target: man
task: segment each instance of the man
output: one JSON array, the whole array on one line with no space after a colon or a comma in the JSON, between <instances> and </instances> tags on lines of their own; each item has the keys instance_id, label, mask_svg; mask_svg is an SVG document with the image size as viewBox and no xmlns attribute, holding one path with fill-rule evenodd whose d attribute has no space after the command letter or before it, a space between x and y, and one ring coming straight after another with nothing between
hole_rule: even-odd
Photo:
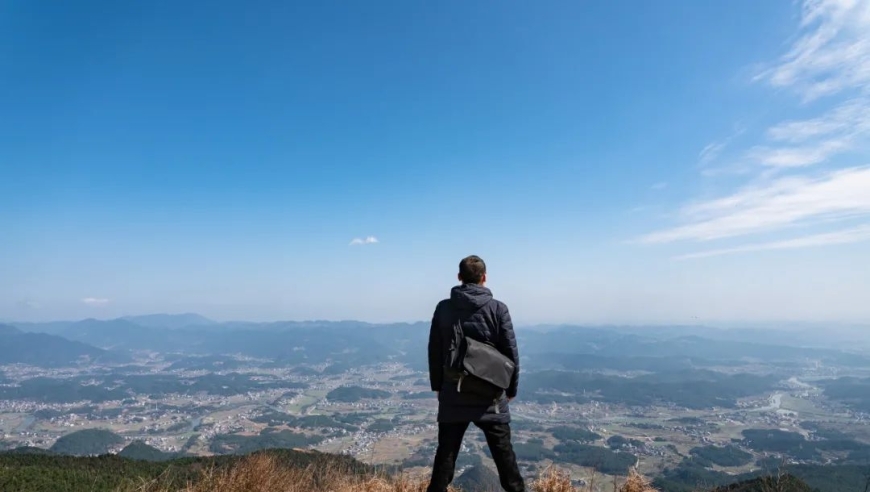
<instances>
[{"instance_id":1,"label":"man","mask_svg":"<svg viewBox=\"0 0 870 492\"><path fill-rule=\"evenodd\" d=\"M478 256L469 256L461 261L459 267L459 279L462 285L452 288L450 299L441 301L436 308L431 325L428 349L431 389L438 393L438 445L428 492L446 492L454 476L455 464L464 435L471 422L484 432L491 453L497 467L502 487L508 492L524 492L525 488L511 443L509 403L517 394L519 370L519 359L515 335L507 306L493 298L491 291L486 286L486 265ZM445 359L454 336L454 323L458 316L466 337L493 345L516 365L510 385L497 400L467 392L459 392L456 382L445 376Z\"/></svg>"}]
</instances>

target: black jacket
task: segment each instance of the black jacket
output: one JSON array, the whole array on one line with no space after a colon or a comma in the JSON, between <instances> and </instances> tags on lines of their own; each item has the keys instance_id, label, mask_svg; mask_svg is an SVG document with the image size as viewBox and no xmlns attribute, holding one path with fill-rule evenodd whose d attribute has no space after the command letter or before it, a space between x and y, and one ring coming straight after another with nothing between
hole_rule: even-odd
<instances>
[{"instance_id":1,"label":"black jacket","mask_svg":"<svg viewBox=\"0 0 870 492\"><path fill-rule=\"evenodd\" d=\"M506 423L510 421L507 398L514 398L517 393L519 370L519 358L516 340L508 308L505 304L494 299L490 290L479 285L467 284L452 288L451 298L440 302L436 308L431 325L428 349L429 353L429 370L432 391L439 391L439 401L438 422L493 422ZM453 336L453 325L457 314L467 337L493 345L517 365L510 385L497 403L492 400L466 393L459 393L454 382L444 379L444 364Z\"/></svg>"}]
</instances>

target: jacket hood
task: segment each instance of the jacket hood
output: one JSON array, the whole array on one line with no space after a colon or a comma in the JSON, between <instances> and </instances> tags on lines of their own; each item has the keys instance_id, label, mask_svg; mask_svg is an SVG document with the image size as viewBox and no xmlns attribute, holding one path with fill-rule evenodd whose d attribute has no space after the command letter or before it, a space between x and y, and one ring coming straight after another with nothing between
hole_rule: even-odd
<instances>
[{"instance_id":1,"label":"jacket hood","mask_svg":"<svg viewBox=\"0 0 870 492\"><path fill-rule=\"evenodd\" d=\"M474 284L466 284L453 287L451 291L451 301L455 307L461 311L475 311L490 302L493 298L492 292L488 288Z\"/></svg>"}]
</instances>

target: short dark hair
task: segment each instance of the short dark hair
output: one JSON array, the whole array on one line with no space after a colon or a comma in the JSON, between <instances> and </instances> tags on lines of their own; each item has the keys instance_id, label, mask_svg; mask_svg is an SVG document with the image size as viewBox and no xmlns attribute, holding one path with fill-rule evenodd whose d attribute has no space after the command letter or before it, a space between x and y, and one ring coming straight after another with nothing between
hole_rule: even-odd
<instances>
[{"instance_id":1,"label":"short dark hair","mask_svg":"<svg viewBox=\"0 0 870 492\"><path fill-rule=\"evenodd\" d=\"M465 284L479 284L481 283L486 272L486 266L483 260L479 257L475 255L471 255L462 260L459 265L459 274L461 281Z\"/></svg>"}]
</instances>

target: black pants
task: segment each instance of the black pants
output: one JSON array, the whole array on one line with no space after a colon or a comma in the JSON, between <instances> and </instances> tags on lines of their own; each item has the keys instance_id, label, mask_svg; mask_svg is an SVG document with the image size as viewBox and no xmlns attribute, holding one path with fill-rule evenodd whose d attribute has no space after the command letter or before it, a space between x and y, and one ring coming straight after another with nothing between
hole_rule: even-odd
<instances>
[{"instance_id":1,"label":"black pants","mask_svg":"<svg viewBox=\"0 0 870 492\"><path fill-rule=\"evenodd\" d=\"M525 487L511 443L511 433L509 424L475 423L485 434L486 440L497 468L502 488L507 492L525 492ZM446 492L454 477L456 459L461 447L463 437L470 423L439 423L438 446L435 458L431 480L427 492Z\"/></svg>"}]
</instances>

